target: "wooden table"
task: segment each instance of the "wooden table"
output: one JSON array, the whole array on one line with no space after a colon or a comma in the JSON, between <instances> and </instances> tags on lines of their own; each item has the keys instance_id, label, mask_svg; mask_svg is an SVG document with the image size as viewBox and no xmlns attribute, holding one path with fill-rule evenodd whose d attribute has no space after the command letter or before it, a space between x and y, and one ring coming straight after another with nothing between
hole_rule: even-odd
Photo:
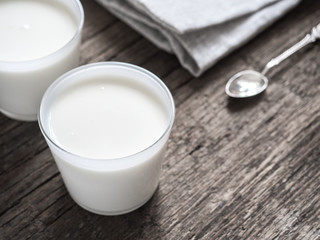
<instances>
[{"instance_id":1,"label":"wooden table","mask_svg":"<svg viewBox=\"0 0 320 240\"><path fill-rule=\"evenodd\" d=\"M172 92L176 105L176 118L163 166L159 187L151 200L141 208L129 214L111 217L95 215L80 208L69 196L53 159L35 121L31 123L14 121L0 115L0 239L199 239L320 239L320 44L316 43L304 49L270 72L271 85L265 93L253 99L241 101L229 99L223 91L227 79L237 71L249 68L261 69L267 61L300 40L310 29L320 21L320 0L307 0L247 44L224 59L199 78L194 78L180 66L175 56L163 52L129 27L114 17L92 0L83 0L86 18L81 49L81 64L108 60L129 62L150 70L163 79Z\"/></svg>"}]
</instances>

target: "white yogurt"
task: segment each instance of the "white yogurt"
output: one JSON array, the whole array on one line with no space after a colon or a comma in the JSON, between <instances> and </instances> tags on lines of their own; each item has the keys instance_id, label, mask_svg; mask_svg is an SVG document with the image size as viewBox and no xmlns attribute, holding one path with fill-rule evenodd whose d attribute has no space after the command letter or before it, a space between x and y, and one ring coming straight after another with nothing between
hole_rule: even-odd
<instances>
[{"instance_id":1,"label":"white yogurt","mask_svg":"<svg viewBox=\"0 0 320 240\"><path fill-rule=\"evenodd\" d=\"M106 159L119 158L131 155L146 149L159 139L166 129L169 121L168 116L161 101L152 95L152 91L140 83L135 82L127 78L111 77L96 77L90 78L86 81L69 88L60 96L56 99L51 108L49 122L55 141L69 151L87 158L97 158Z\"/></svg>"},{"instance_id":2,"label":"white yogurt","mask_svg":"<svg viewBox=\"0 0 320 240\"><path fill-rule=\"evenodd\" d=\"M40 58L50 54L63 47L75 34L77 30L77 24L76 20L70 11L64 6L54 1L50 2L43 0L0 0L0 31L1 35L0 42L0 61L25 61Z\"/></svg>"},{"instance_id":3,"label":"white yogurt","mask_svg":"<svg viewBox=\"0 0 320 240\"><path fill-rule=\"evenodd\" d=\"M13 118L20 120L36 120L42 95L48 86L58 77L65 72L77 66L79 62L79 54L80 34L83 23L83 11L80 2L76 0L70 0L66 1L58 0L0 0L0 111Z\"/></svg>"},{"instance_id":4,"label":"white yogurt","mask_svg":"<svg viewBox=\"0 0 320 240\"><path fill-rule=\"evenodd\" d=\"M174 117L174 106L171 94L162 82L156 76L145 70L129 64L110 62L92 64L78 68L64 75L51 85L45 94L41 104L39 120L39 124L58 166L68 190L75 201L84 208L99 214L114 215L132 211L146 202L153 194L158 184L161 165Z\"/></svg>"}]
</instances>

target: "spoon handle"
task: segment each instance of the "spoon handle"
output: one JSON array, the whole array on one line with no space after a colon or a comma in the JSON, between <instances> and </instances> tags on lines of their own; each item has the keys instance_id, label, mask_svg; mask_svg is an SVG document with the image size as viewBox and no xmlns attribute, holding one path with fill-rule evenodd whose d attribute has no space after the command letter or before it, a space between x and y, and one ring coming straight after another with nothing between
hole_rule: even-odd
<instances>
[{"instance_id":1,"label":"spoon handle","mask_svg":"<svg viewBox=\"0 0 320 240\"><path fill-rule=\"evenodd\" d=\"M264 75L272 68L277 65L284 60L289 57L296 52L307 45L314 42L318 39L320 38L320 22L318 25L312 28L311 33L307 34L304 38L290 48L288 49L277 57L272 59L272 60L267 63L262 72L263 76Z\"/></svg>"}]
</instances>

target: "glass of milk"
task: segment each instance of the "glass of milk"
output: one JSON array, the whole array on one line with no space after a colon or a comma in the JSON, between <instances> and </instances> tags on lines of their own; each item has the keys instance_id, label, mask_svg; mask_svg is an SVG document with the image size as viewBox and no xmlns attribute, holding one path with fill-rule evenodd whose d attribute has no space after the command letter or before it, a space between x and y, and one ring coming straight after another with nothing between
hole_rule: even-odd
<instances>
[{"instance_id":1,"label":"glass of milk","mask_svg":"<svg viewBox=\"0 0 320 240\"><path fill-rule=\"evenodd\" d=\"M125 213L135 210L149 200L155 191L158 185L161 166L167 143L174 120L175 110L173 98L167 87L158 77L146 70L134 65L116 62L104 62L91 64L76 68L58 78L47 90L43 97L40 108L39 121L40 128L47 142L67 188L74 201L84 208L95 213L105 215L116 215Z\"/></svg>"},{"instance_id":2,"label":"glass of milk","mask_svg":"<svg viewBox=\"0 0 320 240\"><path fill-rule=\"evenodd\" d=\"M33 121L37 120L37 116L42 96L49 85L62 74L79 65L79 47L81 39L81 34L84 21L84 14L82 6L79 0L0 0L0 110L3 114L16 120Z\"/></svg>"}]
</instances>

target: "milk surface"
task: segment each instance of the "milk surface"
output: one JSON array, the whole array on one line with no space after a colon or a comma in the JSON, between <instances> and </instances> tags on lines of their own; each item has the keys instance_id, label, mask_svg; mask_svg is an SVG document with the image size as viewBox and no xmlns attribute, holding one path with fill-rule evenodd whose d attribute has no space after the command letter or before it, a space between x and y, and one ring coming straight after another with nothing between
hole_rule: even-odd
<instances>
[{"instance_id":1,"label":"milk surface","mask_svg":"<svg viewBox=\"0 0 320 240\"><path fill-rule=\"evenodd\" d=\"M0 0L0 61L23 61L36 59L51 54L65 45L75 34L77 30L77 23L66 7L54 1L44 0Z\"/></svg>"},{"instance_id":2,"label":"milk surface","mask_svg":"<svg viewBox=\"0 0 320 240\"><path fill-rule=\"evenodd\" d=\"M51 134L55 142L67 151L89 158L100 158L107 159L124 157L141 151L155 143L164 133L168 125L169 119L168 113L160 100L145 86L133 80L117 77L95 77L94 79L90 79L72 86L65 90L58 97L52 104L48 120Z\"/></svg>"}]
</instances>

